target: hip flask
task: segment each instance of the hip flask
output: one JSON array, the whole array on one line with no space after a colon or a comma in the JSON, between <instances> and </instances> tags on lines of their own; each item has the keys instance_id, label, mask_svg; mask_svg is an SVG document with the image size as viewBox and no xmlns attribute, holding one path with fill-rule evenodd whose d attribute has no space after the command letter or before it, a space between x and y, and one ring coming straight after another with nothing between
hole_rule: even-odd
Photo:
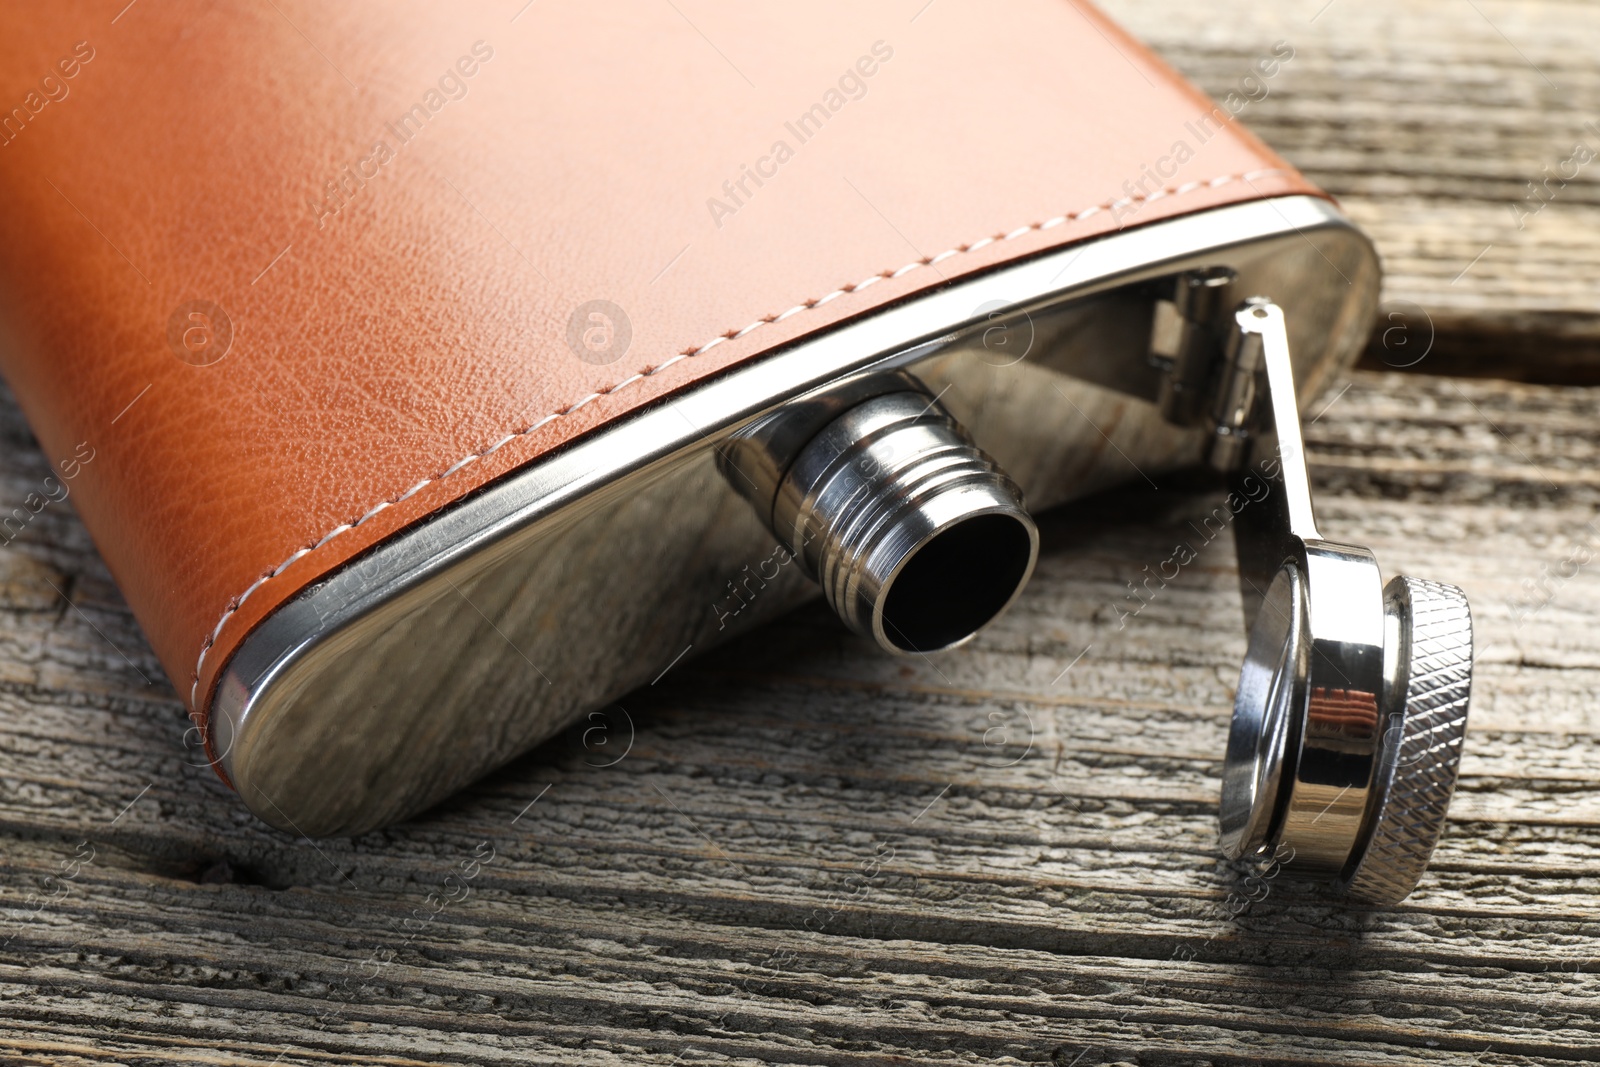
<instances>
[{"instance_id":1,"label":"hip flask","mask_svg":"<svg viewBox=\"0 0 1600 1067\"><path fill-rule=\"evenodd\" d=\"M1321 535L1312 510L1297 414L1362 348L1375 310L1380 272L1374 249L1331 200L1244 129L1248 111L1293 65L1292 45L1268 41L1222 100L1209 100L1088 3L1020 0L1003 12L827 3L800 11L756 11L718 0L695 7L316 6L220 13L196 2L130 10L109 25L86 3L10 17L0 69L40 75L2 126L1 367L49 456L89 443L97 457L77 484L80 513L203 736L215 768L262 820L303 835L357 834L417 812L663 671L816 595L887 654L933 653L966 640L1009 605L1031 574L1039 543L1030 515L1145 471L1207 463L1242 505L1234 520L1248 648L1223 769L1222 848L1232 857L1284 852L1370 901L1399 900L1422 873L1450 802L1470 686L1470 619L1459 589L1401 577L1384 584L1371 552ZM1097 427L1116 419L1118 452L1106 457Z\"/></svg>"}]
</instances>

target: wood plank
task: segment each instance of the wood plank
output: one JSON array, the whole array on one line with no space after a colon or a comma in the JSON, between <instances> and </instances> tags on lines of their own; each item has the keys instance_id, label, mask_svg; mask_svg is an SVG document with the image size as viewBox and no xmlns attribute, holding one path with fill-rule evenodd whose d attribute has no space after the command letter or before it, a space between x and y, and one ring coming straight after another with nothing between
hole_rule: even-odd
<instances>
[{"instance_id":1,"label":"wood plank","mask_svg":"<svg viewBox=\"0 0 1600 1067\"><path fill-rule=\"evenodd\" d=\"M1409 0L1379 4L1321 0L1233 5L1226 11L1181 0L1108 0L1105 9L1213 96L1223 99L1281 39L1296 51L1238 118L1334 196L1376 240L1386 265L1385 301L1397 325L1409 325L1408 348L1373 346L1368 365L1407 363L1431 333L1430 369L1435 373L1476 374L1534 381L1600 383L1600 293L1592 283L1600 268L1600 133L1600 110L1600 8L1566 0ZM1564 166L1579 143L1598 154L1591 163ZM1530 203L1528 182L1544 182L1548 169L1557 178Z\"/></svg>"},{"instance_id":2,"label":"wood plank","mask_svg":"<svg viewBox=\"0 0 1600 1067\"><path fill-rule=\"evenodd\" d=\"M133 1056L312 1063L347 1055L417 1062L534 1058L831 1062L1084 1060L1343 1063L1440 1062L1486 1050L1485 1064L1600 1058L1593 908L1600 843L1600 729L1591 700L1600 668L1589 621L1600 605L1591 571L1582 570L1520 624L1513 610L1523 578L1565 558L1587 533L1597 476L1579 461L1597 433L1587 390L1362 373L1309 432L1325 527L1362 536L1387 564L1462 582L1473 596L1482 646L1473 728L1450 832L1421 891L1395 911L1349 909L1320 887L1283 881L1234 921L1239 875L1214 853L1218 761L1241 643L1228 545L1220 538L1140 612L1123 619L1125 583L1186 538L1217 498L1182 482L1117 492L1048 517L1040 573L1016 611L971 648L930 661L886 661L813 608L674 674L612 715L620 763L566 736L417 821L354 841L300 842L255 823L204 768L185 766L179 705L136 672L156 669L86 541L63 510L0 556L5 641L17 651L0 686L0 820L8 943L0 951L1 1043L19 1057L95 1063ZM454 904L413 933L404 924L476 849L495 850ZM0 491L15 492L43 470L27 455L5 467ZM91 847L94 859L69 880L49 880Z\"/></svg>"}]
</instances>

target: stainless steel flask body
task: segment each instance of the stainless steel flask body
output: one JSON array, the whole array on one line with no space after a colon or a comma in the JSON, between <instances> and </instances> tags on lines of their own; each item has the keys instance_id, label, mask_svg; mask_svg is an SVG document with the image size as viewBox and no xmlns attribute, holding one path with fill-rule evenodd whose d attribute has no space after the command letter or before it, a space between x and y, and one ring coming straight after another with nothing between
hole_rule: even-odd
<instances>
[{"instance_id":1,"label":"stainless steel flask body","mask_svg":"<svg viewBox=\"0 0 1600 1067\"><path fill-rule=\"evenodd\" d=\"M1176 279L1223 271L1228 301L1259 294L1284 309L1295 396L1306 403L1359 352L1374 314L1379 272L1371 244L1325 199L1297 196L1224 207L1115 233L938 288L737 367L592 434L388 540L287 604L247 637L220 682L210 736L222 767L249 807L271 824L311 835L359 833L415 812L664 670L823 592L848 622L892 651L949 646L1003 607L1025 578L1034 551L1028 515L1137 475L1198 463L1214 450L1212 428L1174 418L1184 332ZM894 634L893 589L928 600L940 566L917 578L917 556L957 526L1004 558L958 617L920 634ZM795 465L826 428L851 417L931 450L897 473L852 474L855 491L889 492L875 503L840 504L839 441ZM924 493L951 512L942 519L884 504L894 493ZM903 406L911 393L931 401L925 414ZM867 524L850 530L828 524L843 514ZM1110 448L1097 427L1114 426Z\"/></svg>"}]
</instances>

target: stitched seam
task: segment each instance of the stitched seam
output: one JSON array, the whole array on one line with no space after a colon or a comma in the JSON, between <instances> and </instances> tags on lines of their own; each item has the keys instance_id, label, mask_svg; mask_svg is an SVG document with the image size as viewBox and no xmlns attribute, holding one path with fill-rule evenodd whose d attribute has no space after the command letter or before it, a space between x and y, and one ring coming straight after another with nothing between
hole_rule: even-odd
<instances>
[{"instance_id":1,"label":"stitched seam","mask_svg":"<svg viewBox=\"0 0 1600 1067\"><path fill-rule=\"evenodd\" d=\"M727 341L737 340L765 325L780 322L802 312L823 306L835 299L862 290L881 281L898 278L917 269L932 266L956 256L1072 222L1078 222L1104 211L1115 211L1128 205L1184 195L1202 189L1216 188L1237 181L1249 183L1258 178L1293 173L1281 168L1265 168L1162 188L1150 194L1115 199L960 245L893 270L884 270L857 283L844 285L820 298L799 303L781 313L764 316L742 328L727 331L698 346L686 349L659 364L646 368L605 389L585 395L519 431L510 432L482 450L468 454L439 473L419 481L397 496L383 500L354 521L339 524L318 540L300 548L263 574L229 603L210 634L203 641L193 673L190 696L190 708L198 713L198 685L207 655L229 620L258 589L303 557L315 551L342 534L363 525L389 507L400 504L431 484L445 480L479 459L483 459L519 437L527 436L553 421L571 414L593 401L612 394L663 371L685 359L700 356Z\"/></svg>"}]
</instances>

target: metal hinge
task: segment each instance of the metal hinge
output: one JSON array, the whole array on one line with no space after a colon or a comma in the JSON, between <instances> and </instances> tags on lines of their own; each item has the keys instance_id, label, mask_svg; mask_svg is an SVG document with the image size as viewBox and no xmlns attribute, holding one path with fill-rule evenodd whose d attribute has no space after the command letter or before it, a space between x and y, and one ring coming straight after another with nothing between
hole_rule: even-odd
<instances>
[{"instance_id":1,"label":"metal hinge","mask_svg":"<svg viewBox=\"0 0 1600 1067\"><path fill-rule=\"evenodd\" d=\"M1253 297L1233 309L1228 298L1236 273L1224 266L1181 274L1174 280L1171 298L1156 301L1148 357L1163 373L1157 403L1163 418L1178 426L1204 428L1210 432L1205 455L1207 463L1222 472L1237 470L1247 459L1251 437L1259 420L1260 376L1264 367L1262 336L1236 328L1235 310L1268 304L1265 298Z\"/></svg>"}]
</instances>

